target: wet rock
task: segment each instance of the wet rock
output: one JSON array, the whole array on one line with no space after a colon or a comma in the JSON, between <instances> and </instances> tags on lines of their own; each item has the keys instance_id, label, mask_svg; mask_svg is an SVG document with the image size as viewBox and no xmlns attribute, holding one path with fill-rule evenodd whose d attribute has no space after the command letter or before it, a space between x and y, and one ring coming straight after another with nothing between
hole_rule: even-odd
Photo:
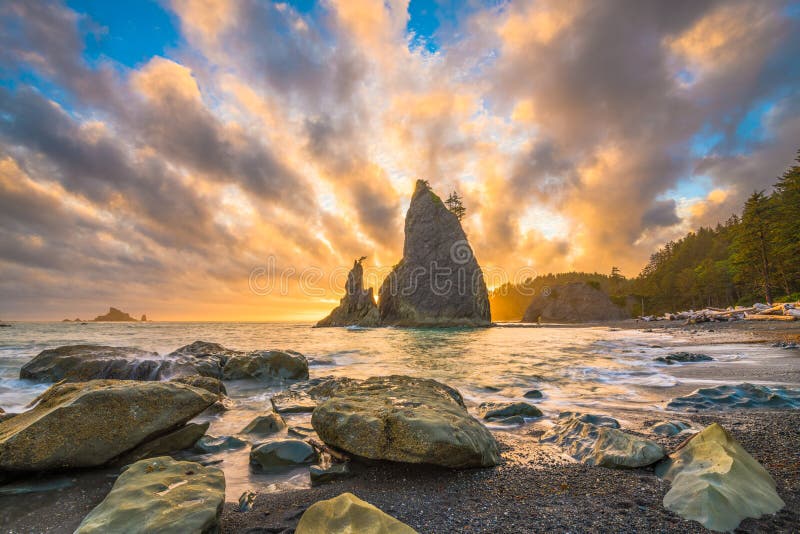
<instances>
[{"instance_id":1,"label":"wet rock","mask_svg":"<svg viewBox=\"0 0 800 534\"><path fill-rule=\"evenodd\" d=\"M582 422L598 426L602 426L610 428L620 428L620 424L617 420L610 416L575 412L568 411L566 412L561 412L558 417L559 423L566 422L573 419L576 419Z\"/></svg>"},{"instance_id":2,"label":"wet rock","mask_svg":"<svg viewBox=\"0 0 800 534\"><path fill-rule=\"evenodd\" d=\"M191 375L189 376L183 376L172 379L172 381L188 385L208 391L219 396L227 395L227 391L221 380L209 376L195 375Z\"/></svg>"},{"instance_id":3,"label":"wet rock","mask_svg":"<svg viewBox=\"0 0 800 534\"><path fill-rule=\"evenodd\" d=\"M684 518L697 521L709 530L724 531L733 531L745 517L756 518L779 511L785 504L776 492L776 485L770 474L724 429L716 422L691 438L656 468L656 473L671 482L671 488L664 497L664 506Z\"/></svg>"},{"instance_id":4,"label":"wet rock","mask_svg":"<svg viewBox=\"0 0 800 534\"><path fill-rule=\"evenodd\" d=\"M313 465L309 467L310 478L312 486L320 485L348 478L352 476L352 472L349 468L347 463L329 463L325 465Z\"/></svg>"},{"instance_id":5,"label":"wet rock","mask_svg":"<svg viewBox=\"0 0 800 534\"><path fill-rule=\"evenodd\" d=\"M116 465L127 465L143 459L156 457L191 448L204 436L210 424L207 422L202 424L194 423L189 423L184 426L148 442L141 444L131 451L124 454L113 463Z\"/></svg>"},{"instance_id":6,"label":"wet rock","mask_svg":"<svg viewBox=\"0 0 800 534\"><path fill-rule=\"evenodd\" d=\"M357 380L345 377L324 377L304 381L293 384L284 391L272 396L271 401L274 410L279 413L310 413L322 401L327 399L341 387L360 382Z\"/></svg>"},{"instance_id":7,"label":"wet rock","mask_svg":"<svg viewBox=\"0 0 800 534\"><path fill-rule=\"evenodd\" d=\"M75 479L68 477L61 477L59 478L53 478L42 480L23 480L6 484L0 482L0 497L4 496L21 495L33 493L40 493L65 489L75 485Z\"/></svg>"},{"instance_id":8,"label":"wet rock","mask_svg":"<svg viewBox=\"0 0 800 534\"><path fill-rule=\"evenodd\" d=\"M316 432L310 427L295 426L291 427L287 430L288 435L296 437L303 439L311 438L312 437L316 437Z\"/></svg>"},{"instance_id":9,"label":"wet rock","mask_svg":"<svg viewBox=\"0 0 800 534\"><path fill-rule=\"evenodd\" d=\"M679 421L665 421L661 422L658 422L652 425L649 429L651 433L661 436L670 437L677 435L683 431L690 428L689 424Z\"/></svg>"},{"instance_id":10,"label":"wet rock","mask_svg":"<svg viewBox=\"0 0 800 534\"><path fill-rule=\"evenodd\" d=\"M363 271L362 262L364 257L355 261L352 269L348 275L345 289L346 293L340 301L340 305L327 316L316 324L317 327L338 327L356 325L356 326L371 327L378 326L380 322L380 316L375 302L372 288L365 290L363 286Z\"/></svg>"},{"instance_id":11,"label":"wet rock","mask_svg":"<svg viewBox=\"0 0 800 534\"><path fill-rule=\"evenodd\" d=\"M533 399L539 399L543 398L543 395L541 391L537 390L533 390L527 391L523 396L524 398Z\"/></svg>"},{"instance_id":12,"label":"wet rock","mask_svg":"<svg viewBox=\"0 0 800 534\"><path fill-rule=\"evenodd\" d=\"M178 428L214 403L217 397L206 391L177 383L98 380L84 383L67 383L53 386L43 394L34 408L0 424L0 470L15 471L36 471L97 466L102 465L142 443Z\"/></svg>"},{"instance_id":13,"label":"wet rock","mask_svg":"<svg viewBox=\"0 0 800 534\"><path fill-rule=\"evenodd\" d=\"M416 534L415 530L372 505L358 498L350 493L344 493L334 498L316 502L305 511L296 527L295 534L343 533L376 534Z\"/></svg>"},{"instance_id":14,"label":"wet rock","mask_svg":"<svg viewBox=\"0 0 800 534\"><path fill-rule=\"evenodd\" d=\"M70 345L42 351L30 361L23 365L20 372L20 378L44 382L57 382L62 380L77 382L99 379L140 380L149 381L159 380L172 375L182 364L165 358L155 353L132 347L115 347L95 345Z\"/></svg>"},{"instance_id":15,"label":"wet rock","mask_svg":"<svg viewBox=\"0 0 800 534\"><path fill-rule=\"evenodd\" d=\"M772 409L800 408L800 390L777 387L770 387L743 383L736 385L725 385L699 389L691 394L673 399L667 406L668 409L677 410L701 410L755 408Z\"/></svg>"},{"instance_id":16,"label":"wet rock","mask_svg":"<svg viewBox=\"0 0 800 534\"><path fill-rule=\"evenodd\" d=\"M194 448L197 452L204 453L217 453L228 450L234 450L244 448L249 443L233 436L221 436L217 437L213 436L203 436L195 443Z\"/></svg>"},{"instance_id":17,"label":"wet rock","mask_svg":"<svg viewBox=\"0 0 800 534\"><path fill-rule=\"evenodd\" d=\"M138 533L160 532L164 534L209 533L218 531L219 519L225 500L225 479L222 470L191 462L177 461L167 456L135 463L125 470L117 480L108 496L85 518L77 529L75 534Z\"/></svg>"},{"instance_id":18,"label":"wet rock","mask_svg":"<svg viewBox=\"0 0 800 534\"><path fill-rule=\"evenodd\" d=\"M533 323L538 321L561 323L578 323L621 320L629 318L629 314L622 308L614 304L608 296L598 288L583 282L575 282L570 284L559 285L538 293L534 296L524 314L522 322Z\"/></svg>"},{"instance_id":19,"label":"wet rock","mask_svg":"<svg viewBox=\"0 0 800 534\"><path fill-rule=\"evenodd\" d=\"M433 380L396 375L370 378L359 383L341 387L327 400L321 403L312 414L312 426L322 440L331 446L364 458L414 463L426 463L456 468L498 465L500 458L497 443L487 428L468 414L459 391Z\"/></svg>"},{"instance_id":20,"label":"wet rock","mask_svg":"<svg viewBox=\"0 0 800 534\"><path fill-rule=\"evenodd\" d=\"M314 463L317 458L317 454L314 448L305 441L290 439L265 443L252 447L250 455L250 462L252 467L257 470L267 470L275 468L308 464Z\"/></svg>"},{"instance_id":21,"label":"wet rock","mask_svg":"<svg viewBox=\"0 0 800 534\"><path fill-rule=\"evenodd\" d=\"M713 361L713 358L704 354L683 352L668 354L667 356L654 358L654 361L656 361L670 365L677 363L689 363Z\"/></svg>"},{"instance_id":22,"label":"wet rock","mask_svg":"<svg viewBox=\"0 0 800 534\"><path fill-rule=\"evenodd\" d=\"M205 376L222 379L223 369L226 364L231 357L244 354L243 352L229 349L219 344L202 341L195 341L195 342L177 349L168 355L168 357L177 360L189 362L196 373Z\"/></svg>"},{"instance_id":23,"label":"wet rock","mask_svg":"<svg viewBox=\"0 0 800 534\"><path fill-rule=\"evenodd\" d=\"M248 379L308 379L308 363L304 355L290 350L269 350L267 351L257 351L235 355L228 360L223 370L223 378L227 380Z\"/></svg>"},{"instance_id":24,"label":"wet rock","mask_svg":"<svg viewBox=\"0 0 800 534\"><path fill-rule=\"evenodd\" d=\"M492 422L501 425L512 426L516 426L521 425L525 423L524 417L517 415L508 417L491 419Z\"/></svg>"},{"instance_id":25,"label":"wet rock","mask_svg":"<svg viewBox=\"0 0 800 534\"><path fill-rule=\"evenodd\" d=\"M610 426L602 426L586 422L594 417L560 417L553 427L540 438L542 442L555 444L561 447L574 459L588 465L616 468L633 468L651 465L664 457L666 451L659 445L649 440L628 434ZM600 423L611 424L610 420L605 422L600 416L595 416Z\"/></svg>"},{"instance_id":26,"label":"wet rock","mask_svg":"<svg viewBox=\"0 0 800 534\"><path fill-rule=\"evenodd\" d=\"M266 437L281 431L286 427L286 423L278 413L270 412L270 413L256 417L240 432L244 434L249 434L261 437Z\"/></svg>"},{"instance_id":27,"label":"wet rock","mask_svg":"<svg viewBox=\"0 0 800 534\"><path fill-rule=\"evenodd\" d=\"M478 410L482 418L486 420L499 419L515 416L530 417L538 417L542 415L541 410L535 406L524 402L507 402L503 403L491 402L485 402L479 405Z\"/></svg>"},{"instance_id":28,"label":"wet rock","mask_svg":"<svg viewBox=\"0 0 800 534\"><path fill-rule=\"evenodd\" d=\"M406 215L403 257L383 283L379 291L379 309L382 324L405 326L488 326L491 321L488 295L483 275L458 218L450 211L424 180L418 180Z\"/></svg>"}]
</instances>

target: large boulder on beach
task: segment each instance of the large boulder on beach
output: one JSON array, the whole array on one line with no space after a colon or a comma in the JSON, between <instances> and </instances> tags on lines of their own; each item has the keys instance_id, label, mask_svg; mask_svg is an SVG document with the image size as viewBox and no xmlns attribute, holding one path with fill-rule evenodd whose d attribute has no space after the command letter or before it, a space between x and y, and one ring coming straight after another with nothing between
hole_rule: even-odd
<instances>
[{"instance_id":1,"label":"large boulder on beach","mask_svg":"<svg viewBox=\"0 0 800 534\"><path fill-rule=\"evenodd\" d=\"M78 382L99 379L139 380L159 380L178 372L182 364L173 360L165 358L154 352L146 351L133 347L116 347L96 345L69 345L43 351L21 367L20 378L44 382L57 382L63 380Z\"/></svg>"},{"instance_id":2,"label":"large boulder on beach","mask_svg":"<svg viewBox=\"0 0 800 534\"><path fill-rule=\"evenodd\" d=\"M662 459L665 454L663 447L652 441L622 431L614 427L619 424L613 418L589 417L582 417L588 414L576 414L568 413L564 416L560 417L554 426L540 438L542 442L555 444L561 447L574 459L587 465L615 468L631 468L648 466Z\"/></svg>"},{"instance_id":3,"label":"large boulder on beach","mask_svg":"<svg viewBox=\"0 0 800 534\"><path fill-rule=\"evenodd\" d=\"M484 277L457 216L450 211L424 180L418 180L406 216L403 256L383 283L379 291L379 309L382 324L404 326L485 326L491 323L490 308Z\"/></svg>"},{"instance_id":4,"label":"large boulder on beach","mask_svg":"<svg viewBox=\"0 0 800 534\"><path fill-rule=\"evenodd\" d=\"M339 387L330 397L315 408L312 417L312 426L322 440L334 447L361 457L402 462L432 464L455 468L461 468L498 465L500 458L497 443L487 428L469 414L458 391L434 380L395 375L370 378L358 383Z\"/></svg>"},{"instance_id":5,"label":"large boulder on beach","mask_svg":"<svg viewBox=\"0 0 800 534\"><path fill-rule=\"evenodd\" d=\"M630 318L629 314L622 308L614 304L604 292L590 284L578 282L548 288L535 295L525 312L522 321L532 323L537 322L574 323L597 322L620 320Z\"/></svg>"},{"instance_id":6,"label":"large boulder on beach","mask_svg":"<svg viewBox=\"0 0 800 534\"><path fill-rule=\"evenodd\" d=\"M372 288L365 290L363 286L363 269L362 262L364 258L355 260L353 268L349 272L345 288L346 293L342 298L339 305L326 317L317 323L316 327L332 327L353 326L372 327L380 325L380 317L378 308L375 302Z\"/></svg>"},{"instance_id":7,"label":"large boulder on beach","mask_svg":"<svg viewBox=\"0 0 800 534\"><path fill-rule=\"evenodd\" d=\"M718 531L733 531L745 517L756 518L779 511L785 504L776 491L776 484L768 472L721 426L715 423L691 438L656 469L658 475L671 482L671 487L663 499L664 506L684 518L697 521L708 529Z\"/></svg>"},{"instance_id":8,"label":"large boulder on beach","mask_svg":"<svg viewBox=\"0 0 800 534\"><path fill-rule=\"evenodd\" d=\"M177 429L214 403L218 398L207 391L176 383L102 380L83 383L68 383L53 386L42 395L34 408L0 423L0 471L35 471L100 466L140 444Z\"/></svg>"},{"instance_id":9,"label":"large boulder on beach","mask_svg":"<svg viewBox=\"0 0 800 534\"><path fill-rule=\"evenodd\" d=\"M183 346L177 349L166 356L169 359L191 363L195 373L204 376L221 379L223 374L223 368L231 357L245 353L230 349L216 343L207 342L198 340L188 345Z\"/></svg>"},{"instance_id":10,"label":"large boulder on beach","mask_svg":"<svg viewBox=\"0 0 800 534\"><path fill-rule=\"evenodd\" d=\"M220 515L225 501L225 478L222 470L192 462L174 460L168 457L159 457L153 459L136 462L124 470L105 499L84 518L74 534L138 533L183 534L196 534L218 532Z\"/></svg>"},{"instance_id":11,"label":"large boulder on beach","mask_svg":"<svg viewBox=\"0 0 800 534\"><path fill-rule=\"evenodd\" d=\"M304 355L292 350L264 350L238 354L230 358L223 369L223 379L227 380L248 379L309 379L308 362Z\"/></svg>"},{"instance_id":12,"label":"large boulder on beach","mask_svg":"<svg viewBox=\"0 0 800 534\"><path fill-rule=\"evenodd\" d=\"M415 530L372 505L362 500L350 493L343 493L335 498L316 502L305 511L295 530L295 534L416 534Z\"/></svg>"}]
</instances>

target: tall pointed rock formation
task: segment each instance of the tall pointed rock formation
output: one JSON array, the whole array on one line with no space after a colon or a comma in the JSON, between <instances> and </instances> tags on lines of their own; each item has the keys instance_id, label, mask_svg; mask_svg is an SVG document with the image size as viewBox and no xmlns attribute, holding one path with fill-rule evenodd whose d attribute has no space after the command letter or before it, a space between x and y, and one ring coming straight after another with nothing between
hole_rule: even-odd
<instances>
[{"instance_id":1,"label":"tall pointed rock formation","mask_svg":"<svg viewBox=\"0 0 800 534\"><path fill-rule=\"evenodd\" d=\"M363 271L362 262L364 258L355 260L353 267L349 273L346 285L346 294L340 301L340 305L327 316L316 324L317 327L335 327L356 325L365 327L378 326L379 322L378 310L374 300L373 289L364 290L363 283Z\"/></svg>"},{"instance_id":2,"label":"tall pointed rock formation","mask_svg":"<svg viewBox=\"0 0 800 534\"><path fill-rule=\"evenodd\" d=\"M418 180L406 215L403 257L383 283L379 292L379 308L382 325L413 326L484 326L490 324L490 307L484 278L458 218L448 210L442 201L424 180Z\"/></svg>"}]
</instances>

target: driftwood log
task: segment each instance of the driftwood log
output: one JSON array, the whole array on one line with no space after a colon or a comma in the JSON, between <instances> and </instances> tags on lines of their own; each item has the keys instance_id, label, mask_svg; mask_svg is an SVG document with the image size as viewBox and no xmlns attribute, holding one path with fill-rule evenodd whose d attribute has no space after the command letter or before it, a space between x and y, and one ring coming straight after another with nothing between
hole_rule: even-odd
<instances>
[{"instance_id":1,"label":"driftwood log","mask_svg":"<svg viewBox=\"0 0 800 534\"><path fill-rule=\"evenodd\" d=\"M750 314L745 317L746 320L756 320L767 321L771 320L786 321L792 321L796 320L796 317L792 315L776 315L754 314Z\"/></svg>"},{"instance_id":2,"label":"driftwood log","mask_svg":"<svg viewBox=\"0 0 800 534\"><path fill-rule=\"evenodd\" d=\"M344 454L331 448L324 444L317 441L312 438L308 438L306 442L321 453L326 453L332 457L335 460L340 463L345 463L350 461L350 458Z\"/></svg>"}]
</instances>

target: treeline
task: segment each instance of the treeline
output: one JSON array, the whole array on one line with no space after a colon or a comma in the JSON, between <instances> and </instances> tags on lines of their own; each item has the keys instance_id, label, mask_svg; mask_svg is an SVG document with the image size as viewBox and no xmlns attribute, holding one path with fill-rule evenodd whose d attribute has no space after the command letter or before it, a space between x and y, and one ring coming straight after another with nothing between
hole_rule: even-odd
<instances>
[{"instance_id":1,"label":"treeline","mask_svg":"<svg viewBox=\"0 0 800 534\"><path fill-rule=\"evenodd\" d=\"M749 305L757 301L764 302L798 300L800 289L800 151L796 163L780 177L771 194L760 191L754 192L745 203L741 216L735 216L714 228L701 228L677 241L670 242L655 253L631 287L632 292L645 297L647 313L657 313L709 306L724 307L735 305Z\"/></svg>"},{"instance_id":2,"label":"treeline","mask_svg":"<svg viewBox=\"0 0 800 534\"><path fill-rule=\"evenodd\" d=\"M556 286L574 282L583 282L588 283L610 295L620 305L624 305L625 292L630 283L616 269L609 275L598 273L573 272L550 274L527 279L521 283L507 283L497 287L489 293L492 316L493 321L519 321L530 303L534 295L539 294Z\"/></svg>"},{"instance_id":3,"label":"treeline","mask_svg":"<svg viewBox=\"0 0 800 534\"><path fill-rule=\"evenodd\" d=\"M735 215L713 228L701 228L676 241L670 241L654 254L638 277L631 279L623 278L616 269L609 275L594 273L564 273L541 276L518 285L508 284L495 289L490 295L493 318L500 321L519 320L534 294L545 287L579 281L595 284L620 305L626 305L634 315L642 314L642 303L646 314L659 314L669 311L738 305L749 305L755 302L800 301L800 151L796 163L780 177L772 192L756 191L746 201L741 216Z\"/></svg>"}]
</instances>

